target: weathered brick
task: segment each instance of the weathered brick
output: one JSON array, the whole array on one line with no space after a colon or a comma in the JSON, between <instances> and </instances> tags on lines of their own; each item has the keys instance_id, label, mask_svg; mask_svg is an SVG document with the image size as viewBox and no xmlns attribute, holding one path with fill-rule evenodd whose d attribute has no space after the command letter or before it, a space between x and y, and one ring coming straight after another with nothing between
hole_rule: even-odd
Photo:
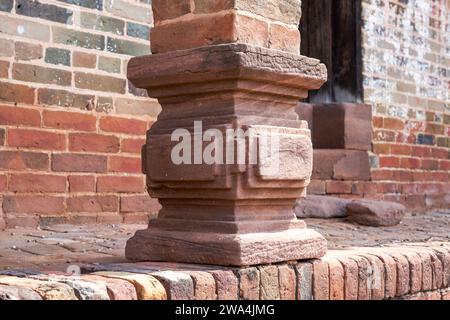
<instances>
[{"instance_id":1,"label":"weathered brick","mask_svg":"<svg viewBox=\"0 0 450 320\"><path fill-rule=\"evenodd\" d=\"M138 300L167 300L167 294L164 288L160 282L152 276L143 274L136 274L124 272L95 272L94 275L111 278L117 279L121 279L127 281L132 284L135 288L137 294Z\"/></svg>"},{"instance_id":2,"label":"weathered brick","mask_svg":"<svg viewBox=\"0 0 450 320\"><path fill-rule=\"evenodd\" d=\"M101 70L111 73L120 73L121 69L121 61L120 59L108 57L101 56L99 57L98 68Z\"/></svg>"},{"instance_id":3,"label":"weathered brick","mask_svg":"<svg viewBox=\"0 0 450 320\"><path fill-rule=\"evenodd\" d=\"M187 274L190 275L193 281L194 289L194 300L204 301L207 300L217 300L216 290L216 286L214 277L210 274L206 272L202 271L188 271Z\"/></svg>"},{"instance_id":4,"label":"weathered brick","mask_svg":"<svg viewBox=\"0 0 450 320\"><path fill-rule=\"evenodd\" d=\"M4 57L8 58L13 56L14 54L14 43L12 40L4 39L0 39L0 57Z\"/></svg>"},{"instance_id":5,"label":"weathered brick","mask_svg":"<svg viewBox=\"0 0 450 320\"><path fill-rule=\"evenodd\" d=\"M148 25L144 25L131 22L127 22L127 34L128 36L142 39L146 40L150 40L150 29Z\"/></svg>"},{"instance_id":6,"label":"weathered brick","mask_svg":"<svg viewBox=\"0 0 450 320\"><path fill-rule=\"evenodd\" d=\"M247 300L260 300L260 274L257 268L247 268L238 270L239 286L239 295L240 299Z\"/></svg>"},{"instance_id":7,"label":"weathered brick","mask_svg":"<svg viewBox=\"0 0 450 320\"><path fill-rule=\"evenodd\" d=\"M139 43L132 41L125 40L112 38L108 37L107 42L107 51L114 53L131 56L141 56L150 54L150 46Z\"/></svg>"},{"instance_id":8,"label":"weathered brick","mask_svg":"<svg viewBox=\"0 0 450 320\"><path fill-rule=\"evenodd\" d=\"M51 159L52 163L52 170L56 172L91 172L102 173L106 172L107 168L107 157L105 156L94 155L62 154L53 154Z\"/></svg>"},{"instance_id":9,"label":"weathered brick","mask_svg":"<svg viewBox=\"0 0 450 320\"><path fill-rule=\"evenodd\" d=\"M24 125L33 126L39 126L41 121L40 114L38 110L16 107L0 105L0 125L15 125L26 126Z\"/></svg>"},{"instance_id":10,"label":"weathered brick","mask_svg":"<svg viewBox=\"0 0 450 320\"><path fill-rule=\"evenodd\" d=\"M73 23L73 11L68 9L49 4L42 3L38 1L20 0L16 0L16 14L23 15L36 18L39 18L69 25Z\"/></svg>"},{"instance_id":11,"label":"weathered brick","mask_svg":"<svg viewBox=\"0 0 450 320\"><path fill-rule=\"evenodd\" d=\"M260 300L279 300L280 298L278 270L277 266L264 266L258 268L260 275Z\"/></svg>"},{"instance_id":12,"label":"weathered brick","mask_svg":"<svg viewBox=\"0 0 450 320\"><path fill-rule=\"evenodd\" d=\"M39 192L43 193L60 192L66 192L66 177L62 176L49 175L35 174L12 174L10 178L9 186L9 190L13 192Z\"/></svg>"},{"instance_id":13,"label":"weathered brick","mask_svg":"<svg viewBox=\"0 0 450 320\"><path fill-rule=\"evenodd\" d=\"M338 181L328 181L326 184L326 190L328 194L351 194L352 192L352 185L350 182Z\"/></svg>"},{"instance_id":14,"label":"weathered brick","mask_svg":"<svg viewBox=\"0 0 450 320\"><path fill-rule=\"evenodd\" d=\"M75 30L52 26L53 42L67 45L74 46L82 47L88 49L104 50L105 46L105 38L103 35L99 35L86 32L77 31Z\"/></svg>"},{"instance_id":15,"label":"weathered brick","mask_svg":"<svg viewBox=\"0 0 450 320\"><path fill-rule=\"evenodd\" d=\"M109 157L108 171L112 172L133 173L142 173L142 166L141 162L142 162L140 158L124 157L119 156Z\"/></svg>"},{"instance_id":16,"label":"weathered brick","mask_svg":"<svg viewBox=\"0 0 450 320\"><path fill-rule=\"evenodd\" d=\"M327 262L323 260L315 260L313 263L313 294L314 300L330 300L330 291L329 268Z\"/></svg>"},{"instance_id":17,"label":"weathered brick","mask_svg":"<svg viewBox=\"0 0 450 320\"><path fill-rule=\"evenodd\" d=\"M301 263L296 265L297 283L297 300L313 300L314 296L313 295L313 265L309 263Z\"/></svg>"},{"instance_id":18,"label":"weathered brick","mask_svg":"<svg viewBox=\"0 0 450 320\"><path fill-rule=\"evenodd\" d=\"M18 147L35 149L52 150L64 150L66 147L66 138L64 134L61 134L52 132L36 130L10 129L8 131L7 145L14 147Z\"/></svg>"},{"instance_id":19,"label":"weathered brick","mask_svg":"<svg viewBox=\"0 0 450 320\"><path fill-rule=\"evenodd\" d=\"M124 35L125 22L121 20L101 15L98 15L85 12L81 12L80 21L81 27L85 28L90 29L108 32L118 35Z\"/></svg>"},{"instance_id":20,"label":"weathered brick","mask_svg":"<svg viewBox=\"0 0 450 320\"><path fill-rule=\"evenodd\" d=\"M0 1L0 11L8 12L12 12L11 11L14 5L14 0L4 0Z\"/></svg>"},{"instance_id":21,"label":"weathered brick","mask_svg":"<svg viewBox=\"0 0 450 320\"><path fill-rule=\"evenodd\" d=\"M136 115L143 115L153 117L157 117L161 110L161 107L157 100L151 99L142 100L125 98L117 98L115 101L116 112L119 114Z\"/></svg>"},{"instance_id":22,"label":"weathered brick","mask_svg":"<svg viewBox=\"0 0 450 320\"><path fill-rule=\"evenodd\" d=\"M36 170L44 170L48 169L49 165L49 156L45 153L40 153L20 151L0 151L0 168L10 170L25 170L29 169Z\"/></svg>"},{"instance_id":23,"label":"weathered brick","mask_svg":"<svg viewBox=\"0 0 450 320\"><path fill-rule=\"evenodd\" d=\"M62 107L67 107L80 109L84 110L89 109L89 107L93 102L96 96L90 95L80 94L76 94L68 91L43 88L39 88L38 91L38 100L39 104L50 105L54 105Z\"/></svg>"},{"instance_id":24,"label":"weathered brick","mask_svg":"<svg viewBox=\"0 0 450 320\"><path fill-rule=\"evenodd\" d=\"M119 140L116 136L91 133L69 133L69 151L87 152L92 151L92 152L115 153L119 151L120 144Z\"/></svg>"},{"instance_id":25,"label":"weathered brick","mask_svg":"<svg viewBox=\"0 0 450 320\"><path fill-rule=\"evenodd\" d=\"M8 74L9 66L10 66L9 62L5 61L0 61L0 78L8 78Z\"/></svg>"},{"instance_id":26,"label":"weathered brick","mask_svg":"<svg viewBox=\"0 0 450 320\"><path fill-rule=\"evenodd\" d=\"M377 252L370 253L376 256L383 262L385 271L385 298L390 299L395 297L397 292L397 265L394 259L387 254L376 251Z\"/></svg>"},{"instance_id":27,"label":"weathered brick","mask_svg":"<svg viewBox=\"0 0 450 320\"><path fill-rule=\"evenodd\" d=\"M149 24L153 24L153 16L152 11L149 6L141 6L135 5L129 2L126 2L122 0L103 0L105 1L104 5L104 9L112 14L129 19L142 22Z\"/></svg>"},{"instance_id":28,"label":"weathered brick","mask_svg":"<svg viewBox=\"0 0 450 320\"><path fill-rule=\"evenodd\" d=\"M5 192L7 189L7 176L3 174L0 174L0 192ZM2 213L0 208L0 219L1 221L2 219ZM0 226L0 230L2 230L4 228ZM0 207L1 207L1 201L0 203Z\"/></svg>"},{"instance_id":29,"label":"weathered brick","mask_svg":"<svg viewBox=\"0 0 450 320\"><path fill-rule=\"evenodd\" d=\"M417 143L423 145L435 145L435 136L423 134L419 134L417 137Z\"/></svg>"},{"instance_id":30,"label":"weathered brick","mask_svg":"<svg viewBox=\"0 0 450 320\"><path fill-rule=\"evenodd\" d=\"M90 213L109 212L118 212L118 198L115 196L94 195L92 196L81 196L71 197L67 199L67 212L86 212Z\"/></svg>"},{"instance_id":31,"label":"weathered brick","mask_svg":"<svg viewBox=\"0 0 450 320\"><path fill-rule=\"evenodd\" d=\"M150 218L149 214L145 213L133 213L131 214L124 214L123 217L123 222L127 224L143 224L148 225L149 220ZM151 217L154 218L155 218L155 216Z\"/></svg>"},{"instance_id":32,"label":"weathered brick","mask_svg":"<svg viewBox=\"0 0 450 320\"><path fill-rule=\"evenodd\" d=\"M7 214L9 215L5 217L6 219L6 224L7 228L14 228L18 227L25 228L33 228L33 229L38 227L40 223L40 220L44 218L45 217L39 217L38 215L34 214Z\"/></svg>"},{"instance_id":33,"label":"weathered brick","mask_svg":"<svg viewBox=\"0 0 450 320\"><path fill-rule=\"evenodd\" d=\"M5 129L1 128L0 129L0 146L3 146L5 143Z\"/></svg>"},{"instance_id":34,"label":"weathered brick","mask_svg":"<svg viewBox=\"0 0 450 320\"><path fill-rule=\"evenodd\" d=\"M82 52L74 52L73 55L73 67L91 68L91 69L96 67L97 56L96 55Z\"/></svg>"},{"instance_id":35,"label":"weathered brick","mask_svg":"<svg viewBox=\"0 0 450 320\"><path fill-rule=\"evenodd\" d=\"M68 177L69 187L69 191L73 193L82 192L95 192L95 177L91 176L83 175L73 175Z\"/></svg>"},{"instance_id":36,"label":"weathered brick","mask_svg":"<svg viewBox=\"0 0 450 320\"><path fill-rule=\"evenodd\" d=\"M280 300L285 300L292 301L296 300L296 276L294 268L289 265L286 264L278 266L279 289L280 295Z\"/></svg>"},{"instance_id":37,"label":"weathered brick","mask_svg":"<svg viewBox=\"0 0 450 320\"><path fill-rule=\"evenodd\" d=\"M0 100L2 100L19 103L34 104L35 89L28 86L23 85L13 84L2 82L0 82Z\"/></svg>"},{"instance_id":38,"label":"weathered brick","mask_svg":"<svg viewBox=\"0 0 450 320\"><path fill-rule=\"evenodd\" d=\"M388 254L393 258L397 265L397 289L396 296L400 297L405 295L410 292L410 276L409 263L407 259L402 255L398 252L394 251Z\"/></svg>"},{"instance_id":39,"label":"weathered brick","mask_svg":"<svg viewBox=\"0 0 450 320\"><path fill-rule=\"evenodd\" d=\"M363 253L363 257L369 262L368 277L368 291L370 291L370 300L383 300L385 297L385 270L383 262L377 257L373 255Z\"/></svg>"},{"instance_id":40,"label":"weathered brick","mask_svg":"<svg viewBox=\"0 0 450 320\"><path fill-rule=\"evenodd\" d=\"M133 95L136 96L140 97L144 97L149 98L147 90L139 88L136 88L129 80L127 81L128 87L128 92ZM128 61L126 61L125 60L123 69L126 70L128 65ZM157 101L156 98L155 101Z\"/></svg>"},{"instance_id":41,"label":"weathered brick","mask_svg":"<svg viewBox=\"0 0 450 320\"><path fill-rule=\"evenodd\" d=\"M112 98L108 97L98 97L97 100L96 111L100 113L100 112L105 113L110 113L114 109L113 105L113 101Z\"/></svg>"},{"instance_id":42,"label":"weathered brick","mask_svg":"<svg viewBox=\"0 0 450 320\"><path fill-rule=\"evenodd\" d=\"M22 61L39 60L43 58L44 56L43 52L43 48L41 44L28 43L22 42L15 42L15 60L18 61Z\"/></svg>"},{"instance_id":43,"label":"weathered brick","mask_svg":"<svg viewBox=\"0 0 450 320\"><path fill-rule=\"evenodd\" d=\"M43 112L43 123L45 127L60 129L65 129L81 131L96 131L96 117L92 115L74 112L55 111L45 110Z\"/></svg>"},{"instance_id":44,"label":"weathered brick","mask_svg":"<svg viewBox=\"0 0 450 320\"><path fill-rule=\"evenodd\" d=\"M97 192L128 193L140 193L144 192L144 185L142 177L120 176L106 176L97 178Z\"/></svg>"},{"instance_id":45,"label":"weathered brick","mask_svg":"<svg viewBox=\"0 0 450 320\"><path fill-rule=\"evenodd\" d=\"M344 300L344 292L345 284L344 269L341 263L336 259L326 257L326 262L328 263L329 273L329 300Z\"/></svg>"},{"instance_id":46,"label":"weathered brick","mask_svg":"<svg viewBox=\"0 0 450 320\"><path fill-rule=\"evenodd\" d=\"M389 157L380 157L380 167L385 168L399 167L400 165L400 158L396 157L392 157L388 156Z\"/></svg>"},{"instance_id":47,"label":"weathered brick","mask_svg":"<svg viewBox=\"0 0 450 320\"><path fill-rule=\"evenodd\" d=\"M123 222L123 216L119 214L114 212L115 213L99 213L96 215L97 219L96 222L102 224L122 224Z\"/></svg>"},{"instance_id":48,"label":"weathered brick","mask_svg":"<svg viewBox=\"0 0 450 320\"><path fill-rule=\"evenodd\" d=\"M371 298L371 291L369 288L370 284L369 280L370 262L363 257L356 255L352 255L351 258L353 260L357 263L358 267L358 300L370 300Z\"/></svg>"},{"instance_id":49,"label":"weathered brick","mask_svg":"<svg viewBox=\"0 0 450 320\"><path fill-rule=\"evenodd\" d=\"M142 147L145 145L145 139L123 139L121 143L121 152L137 154L141 154Z\"/></svg>"},{"instance_id":50,"label":"weathered brick","mask_svg":"<svg viewBox=\"0 0 450 320\"><path fill-rule=\"evenodd\" d=\"M16 36L28 38L34 40L45 42L50 42L50 30L49 26L40 23L29 21L19 17L15 18L2 15L0 18L0 33Z\"/></svg>"},{"instance_id":51,"label":"weathered brick","mask_svg":"<svg viewBox=\"0 0 450 320\"><path fill-rule=\"evenodd\" d=\"M83 275L83 279L85 279L89 281L93 281L97 282L102 283L107 287L107 291L110 299L115 301L120 300L137 300L137 295L136 290L132 284L126 280L110 278L100 276L90 275Z\"/></svg>"},{"instance_id":52,"label":"weathered brick","mask_svg":"<svg viewBox=\"0 0 450 320\"><path fill-rule=\"evenodd\" d=\"M164 287L167 293L168 300L193 300L195 295L194 292L194 286L192 278L188 275L181 272L165 271L160 272L152 273L152 276L159 280Z\"/></svg>"},{"instance_id":53,"label":"weathered brick","mask_svg":"<svg viewBox=\"0 0 450 320\"><path fill-rule=\"evenodd\" d=\"M114 92L124 94L125 92L126 81L123 79L100 75L84 73L79 72L75 72L75 85L77 88L94 90L97 91Z\"/></svg>"},{"instance_id":54,"label":"weathered brick","mask_svg":"<svg viewBox=\"0 0 450 320\"><path fill-rule=\"evenodd\" d=\"M133 135L145 135L147 128L147 122L135 119L131 119L118 117L113 117L107 116L109 117L102 117L100 120L100 129L106 132L110 132L123 133Z\"/></svg>"},{"instance_id":55,"label":"weathered brick","mask_svg":"<svg viewBox=\"0 0 450 320\"><path fill-rule=\"evenodd\" d=\"M71 60L70 55L70 51L68 50L56 48L51 48L51 47L46 49L45 58L45 62L52 64L70 66Z\"/></svg>"},{"instance_id":56,"label":"weathered brick","mask_svg":"<svg viewBox=\"0 0 450 320\"><path fill-rule=\"evenodd\" d=\"M353 300L358 300L358 293L359 273L358 266L356 262L348 257L343 257L339 256L335 258L342 264L344 275L344 300L352 301Z\"/></svg>"},{"instance_id":57,"label":"weathered brick","mask_svg":"<svg viewBox=\"0 0 450 320\"><path fill-rule=\"evenodd\" d=\"M12 71L12 77L17 80L25 81L30 82L34 82L48 84L54 84L64 86L71 86L71 73L67 71L44 67L32 65L18 63L14 63Z\"/></svg>"},{"instance_id":58,"label":"weathered brick","mask_svg":"<svg viewBox=\"0 0 450 320\"><path fill-rule=\"evenodd\" d=\"M7 195L9 196L4 196L3 205L3 209L5 213L20 213L51 214L62 214L65 210L63 197L48 196L26 195L17 195L11 196Z\"/></svg>"},{"instance_id":59,"label":"weathered brick","mask_svg":"<svg viewBox=\"0 0 450 320\"><path fill-rule=\"evenodd\" d=\"M126 196L121 197L120 212L124 213L128 213L147 212L155 214L161 209L161 205L159 203L157 199L153 199L148 195L139 195L135 196Z\"/></svg>"},{"instance_id":60,"label":"weathered brick","mask_svg":"<svg viewBox=\"0 0 450 320\"><path fill-rule=\"evenodd\" d=\"M442 286L445 288L450 286L450 251L448 251L442 248L437 248L439 249L434 249L435 253L440 260L441 260L443 271L443 277Z\"/></svg>"},{"instance_id":61,"label":"weathered brick","mask_svg":"<svg viewBox=\"0 0 450 320\"><path fill-rule=\"evenodd\" d=\"M216 283L217 299L220 300L238 300L238 293L239 287L238 280L236 276L233 271L227 270L217 270L209 272L214 278Z\"/></svg>"},{"instance_id":62,"label":"weathered brick","mask_svg":"<svg viewBox=\"0 0 450 320\"><path fill-rule=\"evenodd\" d=\"M102 10L103 8L103 0L56 0L58 1L66 3L84 7L92 9Z\"/></svg>"},{"instance_id":63,"label":"weathered brick","mask_svg":"<svg viewBox=\"0 0 450 320\"><path fill-rule=\"evenodd\" d=\"M432 267L433 279L432 286L433 290L441 289L443 286L443 280L444 274L443 265L441 261L438 257L433 251L429 251L429 253L431 257L432 263Z\"/></svg>"},{"instance_id":64,"label":"weathered brick","mask_svg":"<svg viewBox=\"0 0 450 320\"><path fill-rule=\"evenodd\" d=\"M433 148L432 151L432 155L434 158L445 159L450 159L450 151L447 149L437 148Z\"/></svg>"}]
</instances>

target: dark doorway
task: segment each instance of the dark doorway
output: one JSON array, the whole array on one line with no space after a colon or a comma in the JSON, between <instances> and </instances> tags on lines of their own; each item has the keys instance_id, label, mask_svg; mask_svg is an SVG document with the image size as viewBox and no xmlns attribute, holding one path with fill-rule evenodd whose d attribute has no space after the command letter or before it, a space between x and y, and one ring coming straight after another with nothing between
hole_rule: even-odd
<instances>
[{"instance_id":1,"label":"dark doorway","mask_svg":"<svg viewBox=\"0 0 450 320\"><path fill-rule=\"evenodd\" d=\"M300 31L302 36L301 49L301 54L318 59L325 63L328 69L328 82L318 91L311 92L306 102L317 104L336 103L361 103L363 99L361 44L361 0L302 0L302 19L300 25Z\"/></svg>"}]
</instances>

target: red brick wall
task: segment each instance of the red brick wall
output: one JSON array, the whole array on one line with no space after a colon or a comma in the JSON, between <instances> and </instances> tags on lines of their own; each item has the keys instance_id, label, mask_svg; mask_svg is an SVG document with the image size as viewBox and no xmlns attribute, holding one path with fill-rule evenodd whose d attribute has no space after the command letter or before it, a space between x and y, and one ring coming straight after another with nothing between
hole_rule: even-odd
<instances>
[{"instance_id":1,"label":"red brick wall","mask_svg":"<svg viewBox=\"0 0 450 320\"><path fill-rule=\"evenodd\" d=\"M156 200L151 199L145 192L144 177L141 172L140 150L145 138L145 133L151 122L144 119L127 118L122 116L97 114L87 111L72 111L28 105L18 105L2 103L0 107L1 136L0 143L0 190L2 197L2 206L6 221L9 226L68 222L73 223L104 222L112 223L145 221L149 214L155 214L159 206Z\"/></svg>"},{"instance_id":2,"label":"red brick wall","mask_svg":"<svg viewBox=\"0 0 450 320\"><path fill-rule=\"evenodd\" d=\"M126 79L126 66L131 56L150 54L149 30L154 25L150 0L37 0L0 0L0 229L5 222L10 226L70 222L74 223L103 222L111 223L145 221L158 210L158 203L147 195L140 163L140 149L145 140L145 132L160 110L158 102L148 98L145 91L134 88Z\"/></svg>"}]
</instances>

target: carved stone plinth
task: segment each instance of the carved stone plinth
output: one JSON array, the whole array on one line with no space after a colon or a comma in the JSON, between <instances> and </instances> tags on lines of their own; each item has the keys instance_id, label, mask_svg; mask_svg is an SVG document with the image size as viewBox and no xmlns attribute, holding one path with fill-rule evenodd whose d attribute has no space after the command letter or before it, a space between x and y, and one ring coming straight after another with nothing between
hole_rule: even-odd
<instances>
[{"instance_id":1,"label":"carved stone plinth","mask_svg":"<svg viewBox=\"0 0 450 320\"><path fill-rule=\"evenodd\" d=\"M177 51L132 59L129 64L129 78L135 86L147 89L150 96L158 98L162 106L162 112L148 133L146 146L143 151L143 160L150 196L159 199L162 207L157 220L151 221L148 230L139 231L127 244L126 254L129 259L136 260L167 261L242 266L322 257L326 252L326 241L320 234L307 228L304 222L296 219L292 209L296 200L305 194L312 172L312 145L307 123L299 120L295 110L299 99L306 97L308 90L319 88L326 78L326 68L316 60L284 52L241 44L225 44ZM172 141L172 133L181 127L192 134L192 151L195 147L195 122L202 124L200 135L213 127L224 134L231 129L253 130L256 138L246 140L250 146L252 142L257 154L255 162L251 162L250 147L245 148L246 162L195 164L195 155L189 155L192 164L174 164L171 153L180 140ZM273 171L271 153L264 153L264 138L270 136L278 141L278 166ZM212 142L201 142L202 152ZM236 135L232 143L238 151Z\"/></svg>"}]
</instances>

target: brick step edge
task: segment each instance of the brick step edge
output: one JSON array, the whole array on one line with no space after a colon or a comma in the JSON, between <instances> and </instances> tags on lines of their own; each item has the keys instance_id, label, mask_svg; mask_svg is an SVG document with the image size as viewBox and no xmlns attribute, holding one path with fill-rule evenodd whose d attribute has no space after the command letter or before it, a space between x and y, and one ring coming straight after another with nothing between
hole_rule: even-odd
<instances>
[{"instance_id":1,"label":"brick step edge","mask_svg":"<svg viewBox=\"0 0 450 320\"><path fill-rule=\"evenodd\" d=\"M31 271L0 271L0 299L34 299L59 300L63 299L144 300L333 300L372 300L395 299L420 300L450 300L450 243L432 243L430 244L410 244L371 248L354 248L346 250L330 251L323 259L261 266L242 269L168 263L145 263L93 264L82 267L83 274L76 276L55 272L38 273Z\"/></svg>"}]
</instances>

